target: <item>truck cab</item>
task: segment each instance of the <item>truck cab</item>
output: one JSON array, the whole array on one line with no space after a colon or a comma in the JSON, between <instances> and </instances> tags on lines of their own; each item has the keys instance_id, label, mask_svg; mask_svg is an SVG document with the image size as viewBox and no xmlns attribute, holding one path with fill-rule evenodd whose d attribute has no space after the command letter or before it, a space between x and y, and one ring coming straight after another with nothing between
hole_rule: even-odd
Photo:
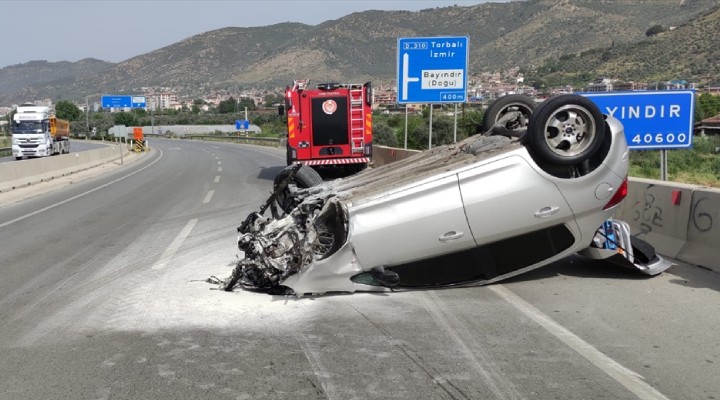
<instances>
[{"instance_id":1,"label":"truck cab","mask_svg":"<svg viewBox=\"0 0 720 400\"><path fill-rule=\"evenodd\" d=\"M12 154L18 161L24 157L42 157L69 152L69 122L55 117L48 106L37 106L26 103L18 107L13 117L11 128L12 136Z\"/></svg>"}]
</instances>

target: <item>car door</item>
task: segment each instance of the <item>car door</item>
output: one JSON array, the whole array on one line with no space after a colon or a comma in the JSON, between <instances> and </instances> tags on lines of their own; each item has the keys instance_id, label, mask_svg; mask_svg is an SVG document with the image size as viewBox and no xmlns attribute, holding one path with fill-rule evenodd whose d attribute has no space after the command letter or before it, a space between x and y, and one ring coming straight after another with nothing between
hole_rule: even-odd
<instances>
[{"instance_id":1,"label":"car door","mask_svg":"<svg viewBox=\"0 0 720 400\"><path fill-rule=\"evenodd\" d=\"M488 248L496 264L500 266L498 273L504 273L530 265L559 253L574 243L575 239L565 225L574 226L574 217L570 207L554 183L534 169L524 158L518 155L512 155L505 158L462 171L458 175L461 194L470 229L477 245L482 248Z\"/></svg>"},{"instance_id":2,"label":"car door","mask_svg":"<svg viewBox=\"0 0 720 400\"><path fill-rule=\"evenodd\" d=\"M469 228L460 194L457 174L450 175L418 184L351 207L351 241L361 265L366 269L378 266L396 265L416 260L455 252L475 247L475 242Z\"/></svg>"}]
</instances>

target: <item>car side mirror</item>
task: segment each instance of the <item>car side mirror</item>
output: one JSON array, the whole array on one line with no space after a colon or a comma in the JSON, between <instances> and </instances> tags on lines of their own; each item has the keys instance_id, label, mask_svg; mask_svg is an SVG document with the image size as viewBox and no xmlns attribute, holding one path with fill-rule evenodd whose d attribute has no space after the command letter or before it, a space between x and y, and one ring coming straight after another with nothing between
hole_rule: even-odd
<instances>
[{"instance_id":1,"label":"car side mirror","mask_svg":"<svg viewBox=\"0 0 720 400\"><path fill-rule=\"evenodd\" d=\"M285 107L283 105L279 105L281 106L278 106L278 113L280 116L284 116L285 112Z\"/></svg>"}]
</instances>

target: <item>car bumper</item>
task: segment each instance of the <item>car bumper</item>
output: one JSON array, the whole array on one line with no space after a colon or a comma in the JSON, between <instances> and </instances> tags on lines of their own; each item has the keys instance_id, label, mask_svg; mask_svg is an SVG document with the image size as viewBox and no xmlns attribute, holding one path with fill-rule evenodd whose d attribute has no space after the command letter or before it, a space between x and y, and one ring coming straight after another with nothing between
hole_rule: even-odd
<instances>
[{"instance_id":1,"label":"car bumper","mask_svg":"<svg viewBox=\"0 0 720 400\"><path fill-rule=\"evenodd\" d=\"M598 230L592 246L578 253L584 256L595 259L603 259L623 267L633 269L650 276L658 275L672 266L672 262L655 253L654 248L643 240L630 234L630 228L626 222L618 220L609 220L607 228L602 228Z\"/></svg>"}]
</instances>

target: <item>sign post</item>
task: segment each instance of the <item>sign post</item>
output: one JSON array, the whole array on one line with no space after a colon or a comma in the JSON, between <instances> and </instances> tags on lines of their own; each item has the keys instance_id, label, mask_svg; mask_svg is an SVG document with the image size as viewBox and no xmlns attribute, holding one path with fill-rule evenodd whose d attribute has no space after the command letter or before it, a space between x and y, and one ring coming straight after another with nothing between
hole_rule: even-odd
<instances>
[{"instance_id":1,"label":"sign post","mask_svg":"<svg viewBox=\"0 0 720 400\"><path fill-rule=\"evenodd\" d=\"M668 91L654 91L579 93L595 102L604 114L611 115L619 120L623 125L628 148L636 150L661 150L661 180L667 180L667 149L675 149L690 148L692 144L694 113L694 90L670 90Z\"/></svg>"}]
</instances>

